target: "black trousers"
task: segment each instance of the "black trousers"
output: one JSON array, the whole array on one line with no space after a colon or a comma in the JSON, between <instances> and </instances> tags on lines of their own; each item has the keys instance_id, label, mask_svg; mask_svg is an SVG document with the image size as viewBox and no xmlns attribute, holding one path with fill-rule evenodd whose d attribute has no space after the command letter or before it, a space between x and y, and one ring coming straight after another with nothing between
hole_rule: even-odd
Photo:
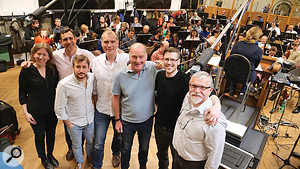
<instances>
[{"instance_id":1,"label":"black trousers","mask_svg":"<svg viewBox=\"0 0 300 169\"><path fill-rule=\"evenodd\" d=\"M206 161L207 160L201 161L188 161L184 159L179 155L175 149L174 148L174 153L172 169L204 169Z\"/></svg>"},{"instance_id":2,"label":"black trousers","mask_svg":"<svg viewBox=\"0 0 300 169\"><path fill-rule=\"evenodd\" d=\"M36 125L31 125L35 135L35 144L38 155L41 160L45 160L46 159L45 146L45 138L46 136L47 153L48 155L52 155L54 149L55 135L56 130L57 122L58 121L56 116L53 111L53 113L44 115L39 115L33 116L37 123Z\"/></svg>"},{"instance_id":3,"label":"black trousers","mask_svg":"<svg viewBox=\"0 0 300 169\"><path fill-rule=\"evenodd\" d=\"M158 151L157 154L158 159L159 163L159 169L168 169L169 163L168 150L170 146L172 156L174 156L174 149L172 145L173 134L173 130L171 129L166 128L158 124L155 124L154 126L155 134L155 138Z\"/></svg>"}]
</instances>

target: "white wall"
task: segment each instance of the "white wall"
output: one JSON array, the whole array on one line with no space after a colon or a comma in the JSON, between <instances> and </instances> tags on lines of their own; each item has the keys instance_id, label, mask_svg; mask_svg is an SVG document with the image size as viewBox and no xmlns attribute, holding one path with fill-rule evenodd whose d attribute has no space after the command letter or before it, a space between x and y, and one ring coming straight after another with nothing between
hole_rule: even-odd
<instances>
[{"instance_id":1,"label":"white wall","mask_svg":"<svg viewBox=\"0 0 300 169\"><path fill-rule=\"evenodd\" d=\"M11 16L13 11L14 16L15 15L23 15L24 11L25 13L26 14L31 13L39 7L38 2L38 0L0 0L0 16Z\"/></svg>"}]
</instances>

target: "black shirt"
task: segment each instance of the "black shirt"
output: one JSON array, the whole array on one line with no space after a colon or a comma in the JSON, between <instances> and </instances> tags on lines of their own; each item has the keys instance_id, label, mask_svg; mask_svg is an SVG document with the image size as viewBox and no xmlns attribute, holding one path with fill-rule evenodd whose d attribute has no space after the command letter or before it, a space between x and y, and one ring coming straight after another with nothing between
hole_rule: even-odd
<instances>
[{"instance_id":1,"label":"black shirt","mask_svg":"<svg viewBox=\"0 0 300 169\"><path fill-rule=\"evenodd\" d=\"M166 71L157 72L159 73L156 75L155 89L157 92L156 102L157 104L157 112L155 116L155 123L167 128L170 129L174 130L175 126L182 104L183 100L189 89L189 83L190 77L180 70L175 76L170 78L166 77L165 72Z\"/></svg>"},{"instance_id":2,"label":"black shirt","mask_svg":"<svg viewBox=\"0 0 300 169\"><path fill-rule=\"evenodd\" d=\"M37 115L41 115L45 114L54 113L54 106L55 92L58 81L58 74L56 69L54 70L47 66L46 69L46 78L43 78L40 74L38 70L35 66L32 65L28 68L23 68L20 73L19 78L19 101L21 105L26 104L27 104L27 109L29 113L36 116Z\"/></svg>"}]
</instances>

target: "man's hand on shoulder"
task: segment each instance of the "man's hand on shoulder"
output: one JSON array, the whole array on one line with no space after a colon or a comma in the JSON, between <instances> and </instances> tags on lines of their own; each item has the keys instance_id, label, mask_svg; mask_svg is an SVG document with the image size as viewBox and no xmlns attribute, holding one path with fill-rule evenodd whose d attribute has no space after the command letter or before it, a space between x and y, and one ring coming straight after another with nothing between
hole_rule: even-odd
<instances>
[{"instance_id":1,"label":"man's hand on shoulder","mask_svg":"<svg viewBox=\"0 0 300 169\"><path fill-rule=\"evenodd\" d=\"M24 68L29 68L32 63L31 61L24 61L21 63L21 67Z\"/></svg>"}]
</instances>

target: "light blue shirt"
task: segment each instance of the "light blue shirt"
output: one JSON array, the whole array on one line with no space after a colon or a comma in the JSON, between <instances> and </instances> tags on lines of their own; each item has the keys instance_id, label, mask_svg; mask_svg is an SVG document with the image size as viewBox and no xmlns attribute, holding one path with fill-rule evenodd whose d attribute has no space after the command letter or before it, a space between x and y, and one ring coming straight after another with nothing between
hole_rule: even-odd
<instances>
[{"instance_id":1,"label":"light blue shirt","mask_svg":"<svg viewBox=\"0 0 300 169\"><path fill-rule=\"evenodd\" d=\"M120 95L121 105L120 113L123 121L134 123L141 123L149 119L153 114L155 110L154 97L155 79L158 71L155 67L155 62L146 61L144 68L141 70L140 75L131 70L127 67L122 71L117 74L114 79L112 90L112 95Z\"/></svg>"}]
</instances>

